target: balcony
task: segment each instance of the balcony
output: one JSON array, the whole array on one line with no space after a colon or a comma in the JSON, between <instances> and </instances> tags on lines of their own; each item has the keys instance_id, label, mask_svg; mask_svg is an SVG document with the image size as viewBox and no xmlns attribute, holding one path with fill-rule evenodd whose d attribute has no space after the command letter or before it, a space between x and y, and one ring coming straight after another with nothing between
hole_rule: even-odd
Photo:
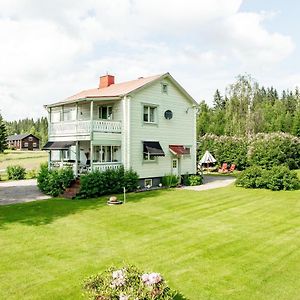
<instances>
[{"instance_id":1,"label":"balcony","mask_svg":"<svg viewBox=\"0 0 300 300\"><path fill-rule=\"evenodd\" d=\"M122 127L121 121L99 120L95 120L91 122L89 119L84 121L67 121L55 123L50 123L50 136L57 136L64 135L62 136L73 135L87 135L92 132L111 133L121 133Z\"/></svg>"}]
</instances>

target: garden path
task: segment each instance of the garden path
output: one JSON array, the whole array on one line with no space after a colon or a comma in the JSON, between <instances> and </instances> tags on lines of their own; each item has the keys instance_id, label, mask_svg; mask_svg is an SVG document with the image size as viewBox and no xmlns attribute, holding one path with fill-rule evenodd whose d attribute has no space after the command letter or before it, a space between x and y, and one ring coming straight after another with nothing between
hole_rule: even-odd
<instances>
[{"instance_id":1,"label":"garden path","mask_svg":"<svg viewBox=\"0 0 300 300\"><path fill-rule=\"evenodd\" d=\"M18 203L28 202L38 200L43 200L51 197L45 195L39 191L37 187L37 183L36 179L31 179L29 180L8 181L0 182L0 205L4 205Z\"/></svg>"},{"instance_id":2,"label":"garden path","mask_svg":"<svg viewBox=\"0 0 300 300\"><path fill-rule=\"evenodd\" d=\"M231 184L235 181L236 178L232 176L218 176L204 175L203 179L203 183L202 185L194 186L186 186L182 188L184 189L198 191L213 189L218 188L225 187Z\"/></svg>"}]
</instances>

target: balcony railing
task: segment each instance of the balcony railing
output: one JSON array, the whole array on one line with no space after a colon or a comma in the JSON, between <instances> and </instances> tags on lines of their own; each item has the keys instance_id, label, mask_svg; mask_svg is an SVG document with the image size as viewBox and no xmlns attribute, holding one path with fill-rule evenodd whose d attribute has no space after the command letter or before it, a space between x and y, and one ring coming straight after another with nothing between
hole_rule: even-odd
<instances>
[{"instance_id":1,"label":"balcony railing","mask_svg":"<svg viewBox=\"0 0 300 300\"><path fill-rule=\"evenodd\" d=\"M69 135L84 134L88 134L93 131L95 132L112 133L121 133L122 125L120 121L99 120L95 120L92 122L88 120L83 121L67 121L55 123L50 123L50 135Z\"/></svg>"}]
</instances>

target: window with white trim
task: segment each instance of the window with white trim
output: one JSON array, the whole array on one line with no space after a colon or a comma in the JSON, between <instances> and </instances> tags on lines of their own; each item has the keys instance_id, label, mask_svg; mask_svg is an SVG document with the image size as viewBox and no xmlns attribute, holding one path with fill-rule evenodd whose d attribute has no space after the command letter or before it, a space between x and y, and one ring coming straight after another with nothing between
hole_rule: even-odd
<instances>
[{"instance_id":1,"label":"window with white trim","mask_svg":"<svg viewBox=\"0 0 300 300\"><path fill-rule=\"evenodd\" d=\"M156 123L157 116L157 107L154 106L144 105L143 112L143 121L146 123Z\"/></svg>"},{"instance_id":2,"label":"window with white trim","mask_svg":"<svg viewBox=\"0 0 300 300\"><path fill-rule=\"evenodd\" d=\"M150 153L144 153L143 156L144 161L156 161L156 157L158 156L151 155Z\"/></svg>"},{"instance_id":3,"label":"window with white trim","mask_svg":"<svg viewBox=\"0 0 300 300\"><path fill-rule=\"evenodd\" d=\"M61 152L62 156L62 160L65 161L69 160L70 158L70 151L68 150L62 150L62 154Z\"/></svg>"},{"instance_id":4,"label":"window with white trim","mask_svg":"<svg viewBox=\"0 0 300 300\"><path fill-rule=\"evenodd\" d=\"M153 183L152 184L152 179L145 179L144 182L144 186L148 188L152 187Z\"/></svg>"},{"instance_id":5,"label":"window with white trim","mask_svg":"<svg viewBox=\"0 0 300 300\"><path fill-rule=\"evenodd\" d=\"M37 143L35 142L33 142L33 147L37 147Z\"/></svg>"},{"instance_id":6,"label":"window with white trim","mask_svg":"<svg viewBox=\"0 0 300 300\"><path fill-rule=\"evenodd\" d=\"M100 106L99 109L99 119L108 120L112 120L112 106Z\"/></svg>"},{"instance_id":7,"label":"window with white trim","mask_svg":"<svg viewBox=\"0 0 300 300\"><path fill-rule=\"evenodd\" d=\"M162 83L161 87L162 91L162 93L167 94L168 94L168 85L166 83Z\"/></svg>"},{"instance_id":8,"label":"window with white trim","mask_svg":"<svg viewBox=\"0 0 300 300\"><path fill-rule=\"evenodd\" d=\"M121 158L120 157L120 146L95 146L94 156L94 160L95 160L102 163L109 162L119 162Z\"/></svg>"},{"instance_id":9,"label":"window with white trim","mask_svg":"<svg viewBox=\"0 0 300 300\"><path fill-rule=\"evenodd\" d=\"M28 147L28 142L24 142L24 147Z\"/></svg>"}]
</instances>

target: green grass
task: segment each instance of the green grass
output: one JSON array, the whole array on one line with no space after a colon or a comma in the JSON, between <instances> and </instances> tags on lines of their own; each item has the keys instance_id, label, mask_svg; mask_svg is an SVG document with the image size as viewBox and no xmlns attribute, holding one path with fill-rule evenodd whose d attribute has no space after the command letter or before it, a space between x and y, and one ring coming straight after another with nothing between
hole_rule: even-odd
<instances>
[{"instance_id":1,"label":"green grass","mask_svg":"<svg viewBox=\"0 0 300 300\"><path fill-rule=\"evenodd\" d=\"M43 163L47 162L48 155L46 151L25 151L11 150L6 150L4 153L0 153L0 171L1 179L5 181L6 177L5 171L8 166L15 165L20 165L26 169L29 170L35 169L38 170L40 166L41 163Z\"/></svg>"},{"instance_id":2,"label":"green grass","mask_svg":"<svg viewBox=\"0 0 300 300\"><path fill-rule=\"evenodd\" d=\"M253 299L257 300L290 299L299 299L300 281L299 273L300 267L300 191L288 192L274 192L263 190L246 190L232 186L225 188L200 192L180 190L161 190L129 195L126 205L109 207L105 205L105 199L91 200L67 200L55 199L0 207L0 299L82 299L81 285L84 278L105 269L112 264L122 265L122 262L133 263L145 270L160 272L164 275L171 287L178 289L189 299Z\"/></svg>"}]
</instances>

